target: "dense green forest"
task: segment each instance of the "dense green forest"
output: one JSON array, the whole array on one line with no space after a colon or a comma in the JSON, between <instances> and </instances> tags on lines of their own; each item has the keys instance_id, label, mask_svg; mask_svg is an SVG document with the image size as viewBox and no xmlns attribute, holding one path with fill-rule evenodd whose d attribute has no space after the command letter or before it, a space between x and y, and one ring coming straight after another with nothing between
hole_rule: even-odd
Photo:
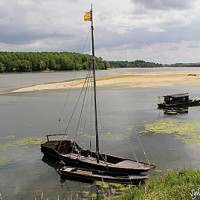
<instances>
[{"instance_id":1,"label":"dense green forest","mask_svg":"<svg viewBox=\"0 0 200 200\"><path fill-rule=\"evenodd\" d=\"M165 65L165 67L200 67L200 63L177 63L173 64Z\"/></svg>"},{"instance_id":2,"label":"dense green forest","mask_svg":"<svg viewBox=\"0 0 200 200\"><path fill-rule=\"evenodd\" d=\"M57 71L76 70L84 70L89 68L91 60L91 56L87 54L74 53L70 52L0 52L0 72L27 72L36 71L53 70ZM104 61L101 57L97 58L95 59L98 69L106 69L110 67L109 63L106 61Z\"/></svg>"},{"instance_id":3,"label":"dense green forest","mask_svg":"<svg viewBox=\"0 0 200 200\"><path fill-rule=\"evenodd\" d=\"M162 67L162 64L151 62L146 62L142 60L136 60L134 61L109 61L110 65L115 68L130 68L128 67L132 68L130 67L141 68L145 68L143 67L147 68Z\"/></svg>"},{"instance_id":4,"label":"dense green forest","mask_svg":"<svg viewBox=\"0 0 200 200\"><path fill-rule=\"evenodd\" d=\"M91 56L87 54L76 53L72 52L0 52L0 73L7 72L29 72L49 70L59 71L74 70L84 70L89 68L91 60ZM106 61L99 57L95 58L97 69L117 68L140 67L162 67L162 65L157 63L150 62L146 62L142 60L130 61L132 62L126 61Z\"/></svg>"}]
</instances>

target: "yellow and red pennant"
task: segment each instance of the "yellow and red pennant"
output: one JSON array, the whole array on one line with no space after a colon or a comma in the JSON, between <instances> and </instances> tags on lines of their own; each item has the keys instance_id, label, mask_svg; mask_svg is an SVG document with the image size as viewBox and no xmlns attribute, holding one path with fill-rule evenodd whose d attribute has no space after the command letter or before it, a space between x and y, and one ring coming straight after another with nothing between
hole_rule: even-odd
<instances>
[{"instance_id":1,"label":"yellow and red pennant","mask_svg":"<svg viewBox=\"0 0 200 200\"><path fill-rule=\"evenodd\" d=\"M84 17L84 21L92 21L92 11L88 11L90 12L85 12Z\"/></svg>"}]
</instances>

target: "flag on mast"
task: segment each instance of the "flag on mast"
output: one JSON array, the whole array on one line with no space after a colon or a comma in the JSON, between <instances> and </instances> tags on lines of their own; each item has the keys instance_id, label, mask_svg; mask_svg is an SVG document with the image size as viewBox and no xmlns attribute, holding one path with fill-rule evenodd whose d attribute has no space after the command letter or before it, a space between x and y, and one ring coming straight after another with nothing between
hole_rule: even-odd
<instances>
[{"instance_id":1,"label":"flag on mast","mask_svg":"<svg viewBox=\"0 0 200 200\"><path fill-rule=\"evenodd\" d=\"M92 10L88 11L90 12L85 12L84 17L84 21L92 21Z\"/></svg>"}]
</instances>

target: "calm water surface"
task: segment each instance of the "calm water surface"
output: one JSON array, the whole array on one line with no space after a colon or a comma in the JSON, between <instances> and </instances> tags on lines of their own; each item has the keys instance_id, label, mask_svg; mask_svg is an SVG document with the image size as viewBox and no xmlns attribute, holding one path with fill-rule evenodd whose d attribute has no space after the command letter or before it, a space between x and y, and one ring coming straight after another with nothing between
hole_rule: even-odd
<instances>
[{"instance_id":1,"label":"calm water surface","mask_svg":"<svg viewBox=\"0 0 200 200\"><path fill-rule=\"evenodd\" d=\"M97 188L93 185L69 181L62 182L55 169L48 164L42 161L42 155L39 144L34 144L34 141L39 138L44 137L47 133L62 132L66 126L65 121L67 121L80 91L77 89L70 91L70 96L67 90L58 90L13 94L8 92L13 89L30 85L63 81L84 76L85 72L77 72L74 76L74 72L59 72L55 73L8 74L0 75L0 160L0 192L5 199L39 199L48 197L48 199L68 199L82 199L85 191L95 192ZM173 93L189 92L192 97L200 96L200 89L196 86L181 86L143 89L139 88L128 88L120 87L116 86L98 89L98 95L100 130L100 143L101 151L130 158L133 158L133 153L129 145L130 142L139 159L145 161L145 157L138 141L139 138L145 150L149 160L157 165L157 170L175 169L184 167L199 168L200 164L199 157L200 149L194 145L188 145L177 139L172 135L168 135L136 134L144 130L145 123L152 123L161 119L170 118L187 121L200 119L200 107L189 108L188 114L176 115L171 116L163 114L162 110L157 110L157 97L164 94ZM89 139L94 140L90 133L91 125L91 121L82 120L80 124L81 128L77 137L78 143L85 148L89 148ZM116 74L142 71L147 72L163 70L173 70L168 68L164 69L125 69L102 71L98 75ZM69 128L68 133L68 137L72 139L77 136L73 131L76 126L75 122ZM58 121L61 115L67 97L68 100L62 117L63 121L59 125ZM186 69L191 72L198 70L196 68ZM78 113L74 115L76 123L78 120ZM183 67L180 70L186 71ZM86 115L91 112L88 110ZM152 175L157 173L155 170Z\"/></svg>"}]
</instances>

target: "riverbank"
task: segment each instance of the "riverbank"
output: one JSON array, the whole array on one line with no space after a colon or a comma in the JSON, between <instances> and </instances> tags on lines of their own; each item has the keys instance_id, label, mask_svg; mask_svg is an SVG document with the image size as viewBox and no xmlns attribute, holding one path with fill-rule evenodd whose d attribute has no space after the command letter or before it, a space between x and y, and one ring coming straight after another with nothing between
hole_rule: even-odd
<instances>
[{"instance_id":1,"label":"riverbank","mask_svg":"<svg viewBox=\"0 0 200 200\"><path fill-rule=\"evenodd\" d=\"M200 197L200 187L199 183L200 177L200 170L182 169L181 170L173 171L167 173L161 176L149 178L144 185L143 185L129 189L128 186L126 192L123 192L123 194L118 196L111 196L105 199L110 200L130 200L134 199L135 200L160 200L160 199L164 200L191 199L199 199Z\"/></svg>"},{"instance_id":2,"label":"riverbank","mask_svg":"<svg viewBox=\"0 0 200 200\"><path fill-rule=\"evenodd\" d=\"M187 84L200 85L200 74L199 72L190 74L191 73L185 72L176 72L172 71L174 72L165 72L159 73L161 72L145 73L134 73L130 74L114 75L98 77L96 83L97 81L97 86L101 87L110 86L117 86L138 87L146 88L149 87L157 87L170 86L180 84ZM84 83L85 79L75 79L77 80L65 81L67 82L56 83L44 84L27 87L17 89L12 91L13 92L29 92L47 90L63 89L76 88L82 87Z\"/></svg>"}]
</instances>

